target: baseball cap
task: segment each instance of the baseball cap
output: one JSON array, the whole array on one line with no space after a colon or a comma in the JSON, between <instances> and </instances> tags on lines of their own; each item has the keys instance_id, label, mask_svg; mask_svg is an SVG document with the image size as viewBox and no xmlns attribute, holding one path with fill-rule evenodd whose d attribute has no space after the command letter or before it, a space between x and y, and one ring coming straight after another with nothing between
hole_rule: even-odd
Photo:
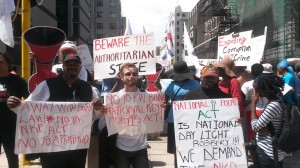
<instances>
[{"instance_id":1,"label":"baseball cap","mask_svg":"<svg viewBox=\"0 0 300 168\"><path fill-rule=\"evenodd\" d=\"M264 69L262 73L273 73L273 66L271 64L267 63L263 64L262 65Z\"/></svg>"},{"instance_id":2,"label":"baseball cap","mask_svg":"<svg viewBox=\"0 0 300 168\"><path fill-rule=\"evenodd\" d=\"M63 63L64 62L71 60L76 60L81 63L81 59L80 59L79 55L70 53L71 54L66 54L63 59Z\"/></svg>"},{"instance_id":3,"label":"baseball cap","mask_svg":"<svg viewBox=\"0 0 300 168\"><path fill-rule=\"evenodd\" d=\"M61 52L66 50L70 50L75 53L77 53L77 49L75 44L71 41L64 41L59 50L59 51L61 55Z\"/></svg>"},{"instance_id":4,"label":"baseball cap","mask_svg":"<svg viewBox=\"0 0 300 168\"><path fill-rule=\"evenodd\" d=\"M217 71L216 68L212 65L207 65L209 66L204 66L201 71L201 77L210 76L218 77Z\"/></svg>"}]
</instances>

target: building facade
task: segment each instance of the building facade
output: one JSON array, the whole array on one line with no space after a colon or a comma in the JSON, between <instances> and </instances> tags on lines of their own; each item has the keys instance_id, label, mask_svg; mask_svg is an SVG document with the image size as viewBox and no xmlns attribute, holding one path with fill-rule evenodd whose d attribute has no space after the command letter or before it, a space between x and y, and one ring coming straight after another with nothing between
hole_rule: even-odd
<instances>
[{"instance_id":1,"label":"building facade","mask_svg":"<svg viewBox=\"0 0 300 168\"><path fill-rule=\"evenodd\" d=\"M196 55L200 58L208 58L212 59L217 58L217 36L226 35L233 32L241 32L249 30L253 30L253 37L263 35L265 26L267 26L267 36L263 58L265 62L275 63L279 60L294 57L299 57L300 37L300 33L299 16L298 12L300 8L300 1L296 0L288 0L284 1L280 0L268 1L269 2L261 1L233 0L222 0L218 1L210 0L200 0L194 8L189 16L189 22L188 27L189 33L192 37L192 41L194 45Z\"/></svg>"}]
</instances>

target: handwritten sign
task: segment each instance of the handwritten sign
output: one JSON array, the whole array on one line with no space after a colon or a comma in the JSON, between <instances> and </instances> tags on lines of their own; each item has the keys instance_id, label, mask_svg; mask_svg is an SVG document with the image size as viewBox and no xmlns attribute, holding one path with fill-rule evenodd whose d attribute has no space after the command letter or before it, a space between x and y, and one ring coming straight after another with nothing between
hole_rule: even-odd
<instances>
[{"instance_id":1,"label":"handwritten sign","mask_svg":"<svg viewBox=\"0 0 300 168\"><path fill-rule=\"evenodd\" d=\"M96 39L93 41L94 65L94 75L95 79L100 79L116 77L117 74L120 70L121 65L124 63L135 63L139 71L139 75L154 74L156 73L156 62L155 45L154 36L153 32L148 34L133 35L125 36L121 36L109 38Z\"/></svg>"},{"instance_id":2,"label":"handwritten sign","mask_svg":"<svg viewBox=\"0 0 300 168\"><path fill-rule=\"evenodd\" d=\"M242 129L241 124L236 121L239 117L238 102L236 99L208 99L204 100L182 101L173 101L175 134L177 149L177 161L178 167L194 167L217 168L246 168L247 164Z\"/></svg>"},{"instance_id":3,"label":"handwritten sign","mask_svg":"<svg viewBox=\"0 0 300 168\"><path fill-rule=\"evenodd\" d=\"M116 133L123 134L135 135L159 132L163 130L164 114L164 110L160 105L163 100L165 100L164 94L161 92L153 92L149 93L143 92L128 92L124 93L111 93L106 95L105 99L105 103L108 111L105 116L107 128L108 128L108 136Z\"/></svg>"},{"instance_id":4,"label":"handwritten sign","mask_svg":"<svg viewBox=\"0 0 300 168\"><path fill-rule=\"evenodd\" d=\"M21 154L35 153L54 152L88 148L90 140L90 133L92 117L92 103L66 102L38 102L24 101L21 105L16 108L17 118L15 145L15 153Z\"/></svg>"},{"instance_id":5,"label":"handwritten sign","mask_svg":"<svg viewBox=\"0 0 300 168\"><path fill-rule=\"evenodd\" d=\"M81 59L82 63L81 65L84 67L90 72L94 71L94 67L92 57L89 50L88 46L85 44L75 47L77 48L77 52Z\"/></svg>"},{"instance_id":6,"label":"handwritten sign","mask_svg":"<svg viewBox=\"0 0 300 168\"><path fill-rule=\"evenodd\" d=\"M223 58L228 57L234 60L237 67L238 66L247 66L249 63L251 55L253 49L251 44L252 40L251 41L252 29L251 31L241 32L237 34L231 34L223 36L219 36L218 39L218 60L222 60Z\"/></svg>"}]
</instances>

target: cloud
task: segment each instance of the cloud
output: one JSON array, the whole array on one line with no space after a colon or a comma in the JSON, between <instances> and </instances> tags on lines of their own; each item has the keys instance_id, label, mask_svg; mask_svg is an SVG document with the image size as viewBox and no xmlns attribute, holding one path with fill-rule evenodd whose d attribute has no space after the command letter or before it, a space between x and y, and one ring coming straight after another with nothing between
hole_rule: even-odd
<instances>
[{"instance_id":1,"label":"cloud","mask_svg":"<svg viewBox=\"0 0 300 168\"><path fill-rule=\"evenodd\" d=\"M121 0L122 6L122 16L127 17L130 22L133 34L143 34L143 25L148 33L154 32L155 36L156 45L160 45L161 40L163 39L165 35L164 31L168 22L168 17L170 13L175 11L175 7L177 6L177 0ZM199 0L179 0L179 4L181 7L183 12L190 12Z\"/></svg>"}]
</instances>

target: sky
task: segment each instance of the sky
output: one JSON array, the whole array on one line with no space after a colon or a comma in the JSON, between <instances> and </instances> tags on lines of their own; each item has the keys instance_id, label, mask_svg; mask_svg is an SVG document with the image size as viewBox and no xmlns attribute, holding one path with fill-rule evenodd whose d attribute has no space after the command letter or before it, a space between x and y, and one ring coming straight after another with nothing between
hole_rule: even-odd
<instances>
[{"instance_id":1,"label":"sky","mask_svg":"<svg viewBox=\"0 0 300 168\"><path fill-rule=\"evenodd\" d=\"M166 28L168 21L168 17L170 12L174 12L177 5L180 5L183 12L190 12L192 10L199 0L121 0L122 10L122 16L129 19L133 34L143 34L143 26L145 27L146 33L154 32L155 42L155 46L160 46L162 40L165 36L164 32Z\"/></svg>"}]
</instances>

